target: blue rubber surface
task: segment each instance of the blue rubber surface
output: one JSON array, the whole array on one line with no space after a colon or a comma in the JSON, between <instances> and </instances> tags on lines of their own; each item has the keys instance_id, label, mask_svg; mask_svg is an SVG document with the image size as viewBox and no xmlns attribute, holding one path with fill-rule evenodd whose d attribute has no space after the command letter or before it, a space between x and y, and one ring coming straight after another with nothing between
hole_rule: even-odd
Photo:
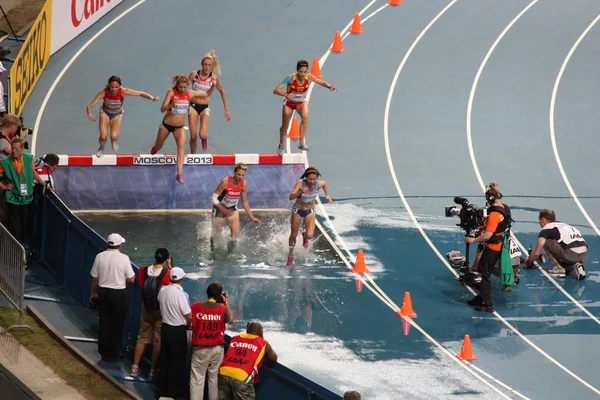
<instances>
[{"instance_id":1,"label":"blue rubber surface","mask_svg":"<svg viewBox=\"0 0 600 400\"><path fill-rule=\"evenodd\" d=\"M414 45L416 37L450 1L432 0L426 2L406 1L400 7L385 7L363 24L364 34L347 37L343 54L331 54L321 69L326 80L340 88L338 94L316 87L310 100L309 163L318 167L329 184L335 204L324 206L331 220L317 210L329 233L338 232L337 245L353 253L364 248L368 267L381 288L400 306L405 291L410 291L418 317L415 322L445 347L457 353L464 333L472 337L478 367L528 398L598 398L597 394L565 369L598 390L600 378L597 368L600 326L559 290L558 285L597 318L600 304L599 237L594 226L600 223L596 167L598 84L595 67L600 61L597 25L582 41L565 70L558 92L555 113L556 144L564 170L592 223L586 219L564 183L552 147L549 125L551 96L559 70L575 41L600 12L597 1L538 1L509 30L491 55L478 83L471 114L473 162L466 135L468 101L479 66L496 39L530 1L457 0ZM319 57L329 48L335 30L341 30L367 1L241 2L237 3L178 1L177 24L164 24L165 15L175 14L171 3L148 0L94 41L72 65L58 83L41 120L37 152L94 153L98 127L86 119L84 108L112 74L121 74L125 86L163 96L172 75L197 69L202 54L214 47L224 66L223 83L229 97L232 121L223 121L220 98L212 98L209 152L274 152L280 120L281 101L270 92L293 68L297 59ZM246 290L243 318L261 318L269 325L270 339L286 364L338 392L355 387L369 398L501 398L498 394L461 368L415 329L405 338L399 317L365 289L357 296L351 274L330 256L308 260L300 278L282 268L289 229L285 219L265 228L271 235L264 245L276 247L264 261L235 261L227 268L212 269L206 249L207 227L200 222L171 219L158 226L153 240L189 247L184 266L197 281L191 288L199 297L208 279L223 279L240 293ZM484 183L496 181L515 214L514 234L527 247L536 243L538 209L554 208L560 220L580 227L590 247L587 263L588 279L579 283L571 277L550 280L535 270L522 271L521 284L508 294L493 289L497 312L532 342L528 343L492 314L480 315L464 304L470 296L436 254L464 247L455 220L443 218L443 209L459 194L482 206L483 199L474 164ZM157 105L138 99L127 99L120 148L125 153L146 152L153 142L161 116ZM36 114L49 87L73 54L99 29L135 2L126 1L98 24L54 56L25 110L26 121ZM287 321L278 319L281 293L300 293L309 285L324 303L313 309L312 333L292 334ZM415 220L401 201L388 165L383 128L386 103L394 75L408 50L413 49L396 81L389 113L389 152L396 177ZM131 221L100 220L90 224L103 232L127 229L132 239L139 235ZM363 18L386 3L375 1ZM168 139L164 152L174 152L174 144ZM495 384L508 397L520 397ZM555 359L552 363L532 343ZM249 239L266 232L249 231Z\"/></svg>"}]
</instances>

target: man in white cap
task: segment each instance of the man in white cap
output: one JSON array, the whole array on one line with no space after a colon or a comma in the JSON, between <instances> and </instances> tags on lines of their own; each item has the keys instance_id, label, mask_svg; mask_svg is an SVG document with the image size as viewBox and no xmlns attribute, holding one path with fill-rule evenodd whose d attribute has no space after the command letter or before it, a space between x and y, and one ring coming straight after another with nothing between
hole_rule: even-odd
<instances>
[{"instance_id":1,"label":"man in white cap","mask_svg":"<svg viewBox=\"0 0 600 400\"><path fill-rule=\"evenodd\" d=\"M91 272L91 284L90 303L98 305L99 319L98 351L103 361L114 362L119 360L122 344L123 331L128 310L128 301L125 290L127 282L134 283L135 275L128 256L120 252L121 247L125 240L119 233L111 233L107 239L108 247L106 251L97 254ZM97 285L99 289L97 295Z\"/></svg>"},{"instance_id":2,"label":"man in white cap","mask_svg":"<svg viewBox=\"0 0 600 400\"><path fill-rule=\"evenodd\" d=\"M2 83L0 80L0 118L4 117L7 111L4 99L4 88ZM1 61L0 64L0 78L6 70L3 65Z\"/></svg>"},{"instance_id":3,"label":"man in white cap","mask_svg":"<svg viewBox=\"0 0 600 400\"><path fill-rule=\"evenodd\" d=\"M162 317L161 340L161 348L159 358L159 370L157 384L162 399L169 399L181 396L187 351L187 327L192 325L192 317L188 294L181 287L185 273L181 267L172 267L170 274L171 284L162 288L158 294L158 299Z\"/></svg>"}]
</instances>

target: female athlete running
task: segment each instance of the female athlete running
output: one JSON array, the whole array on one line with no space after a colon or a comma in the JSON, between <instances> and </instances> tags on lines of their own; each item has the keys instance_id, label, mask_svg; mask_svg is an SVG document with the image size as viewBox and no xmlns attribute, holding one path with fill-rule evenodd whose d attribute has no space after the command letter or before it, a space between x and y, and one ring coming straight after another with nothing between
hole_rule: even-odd
<instances>
[{"instance_id":1,"label":"female athlete running","mask_svg":"<svg viewBox=\"0 0 600 400\"><path fill-rule=\"evenodd\" d=\"M92 109L99 101L104 100L99 112L99 148L96 154L97 157L102 157L106 141L110 130L110 134L113 151L118 152L118 146L117 142L120 134L123 111L123 101L126 96L140 96L155 102L159 100L159 96L152 96L147 93L125 88L120 85L122 85L120 77L113 75L108 79L108 83L104 89L97 94L92 102L88 105L86 109L88 117L91 121L96 121L98 117L92 114Z\"/></svg>"},{"instance_id":2,"label":"female athlete running","mask_svg":"<svg viewBox=\"0 0 600 400\"><path fill-rule=\"evenodd\" d=\"M210 110L209 105L210 101L210 97L215 87L219 92L223 101L225 119L229 121L231 117L228 107L226 94L218 77L221 74L219 61L213 49L211 50L201 59L202 70L194 71L188 77L189 82L192 86L192 90L200 92L206 92L209 97L197 97L193 96L191 100L189 117L190 139L190 149L191 153L196 153L197 147L197 132L198 121L200 121L200 137L202 144L202 150L206 151L208 144L208 132L210 121Z\"/></svg>"},{"instance_id":3,"label":"female athlete running","mask_svg":"<svg viewBox=\"0 0 600 400\"><path fill-rule=\"evenodd\" d=\"M293 261L294 249L296 243L296 239L302 219L304 219L305 231L303 234L303 247L308 249L309 241L314 235L316 215L314 209L315 203L320 189L324 190L326 199L331 205L332 201L329 195L328 186L325 181L317 181L320 174L316 168L312 167L308 167L302 175L300 180L296 183L289 196L289 200L297 199L293 208L290 222L291 226L291 233L289 239L289 252L286 266L291 266Z\"/></svg>"},{"instance_id":4,"label":"female athlete running","mask_svg":"<svg viewBox=\"0 0 600 400\"><path fill-rule=\"evenodd\" d=\"M225 220L231 232L231 239L228 244L228 251L232 253L239 237L240 226L239 219L239 213L237 209L237 205L241 196L243 206L250 220L256 224L261 224L261 221L253 216L247 198L247 191L248 185L244 178L248 167L243 163L239 163L234 166L233 176L226 177L220 182L212 196L213 208L213 236L211 236L211 248L214 247L214 236L221 233Z\"/></svg>"},{"instance_id":5,"label":"female athlete running","mask_svg":"<svg viewBox=\"0 0 600 400\"><path fill-rule=\"evenodd\" d=\"M277 86L273 91L274 94L285 97L285 99L282 110L282 124L280 128L280 139L277 154L283 156L284 142L290 119L295 111L301 116L300 133L300 138L298 148L305 151L309 150L305 143L305 138L307 130L308 124L309 105L306 99L309 86L313 82L327 88L331 91L337 91L337 88L322 80L315 77L307 72L309 64L306 60L301 60L297 62L297 73L287 76L282 83ZM285 86L287 88L285 93L282 91Z\"/></svg>"},{"instance_id":6,"label":"female athlete running","mask_svg":"<svg viewBox=\"0 0 600 400\"><path fill-rule=\"evenodd\" d=\"M167 137L172 132L177 146L177 181L183 183L182 173L183 169L183 163L185 156L185 117L190 107L190 101L191 97L206 97L209 95L205 92L188 91L188 78L184 75L178 75L172 78L174 86L168 90L161 106L161 112L166 112L158 131L155 143L150 152L153 155L160 151Z\"/></svg>"}]
</instances>

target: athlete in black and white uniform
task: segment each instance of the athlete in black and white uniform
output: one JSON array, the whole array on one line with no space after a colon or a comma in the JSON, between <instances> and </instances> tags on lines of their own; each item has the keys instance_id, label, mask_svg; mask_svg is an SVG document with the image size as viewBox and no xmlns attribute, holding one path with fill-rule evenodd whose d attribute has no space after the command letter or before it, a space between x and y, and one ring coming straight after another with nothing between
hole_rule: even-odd
<instances>
[{"instance_id":1,"label":"athlete in black and white uniform","mask_svg":"<svg viewBox=\"0 0 600 400\"><path fill-rule=\"evenodd\" d=\"M586 276L585 269L583 263L587 258L587 245L580 231L574 227L564 223L557 222L554 210L545 209L539 212L539 222L542 229L539 234L536 247L531 253L525 262L525 267L529 266L540 257L542 247L560 266L549 271L551 274L562 275L573 272L578 280L583 280Z\"/></svg>"}]
</instances>

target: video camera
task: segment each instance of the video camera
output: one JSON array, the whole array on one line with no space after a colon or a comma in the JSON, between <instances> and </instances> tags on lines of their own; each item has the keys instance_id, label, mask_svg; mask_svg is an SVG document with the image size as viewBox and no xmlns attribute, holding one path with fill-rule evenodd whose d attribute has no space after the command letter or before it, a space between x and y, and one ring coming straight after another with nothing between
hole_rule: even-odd
<instances>
[{"instance_id":1,"label":"video camera","mask_svg":"<svg viewBox=\"0 0 600 400\"><path fill-rule=\"evenodd\" d=\"M461 197L454 197L454 203L462 206L460 209L455 206L447 206L445 209L445 216L450 217L459 216L461 222L456 225L460 227L468 233L469 235L471 230L472 231L483 225L486 217L487 217L487 209L480 209L475 205L470 203L468 199Z\"/></svg>"},{"instance_id":2,"label":"video camera","mask_svg":"<svg viewBox=\"0 0 600 400\"><path fill-rule=\"evenodd\" d=\"M460 208L453 206L449 206L445 208L445 217L452 217L457 216L461 219L457 226L466 231L466 237L472 237L476 236L473 232L483 225L487 216L487 209L480 209L475 205L470 203L468 199L461 197L454 197L454 203L462 206ZM469 243L466 243L466 255L463 256L459 251L452 251L446 254L448 260L452 267L459 270L458 281L469 286L476 287L480 284L482 278L480 272L469 269Z\"/></svg>"},{"instance_id":3,"label":"video camera","mask_svg":"<svg viewBox=\"0 0 600 400\"><path fill-rule=\"evenodd\" d=\"M16 137L27 136L32 134L32 129L24 126L23 119L22 115L20 117L21 125L20 129L16 132L14 136ZM29 149L29 145L28 142L24 141L24 149Z\"/></svg>"}]
</instances>

